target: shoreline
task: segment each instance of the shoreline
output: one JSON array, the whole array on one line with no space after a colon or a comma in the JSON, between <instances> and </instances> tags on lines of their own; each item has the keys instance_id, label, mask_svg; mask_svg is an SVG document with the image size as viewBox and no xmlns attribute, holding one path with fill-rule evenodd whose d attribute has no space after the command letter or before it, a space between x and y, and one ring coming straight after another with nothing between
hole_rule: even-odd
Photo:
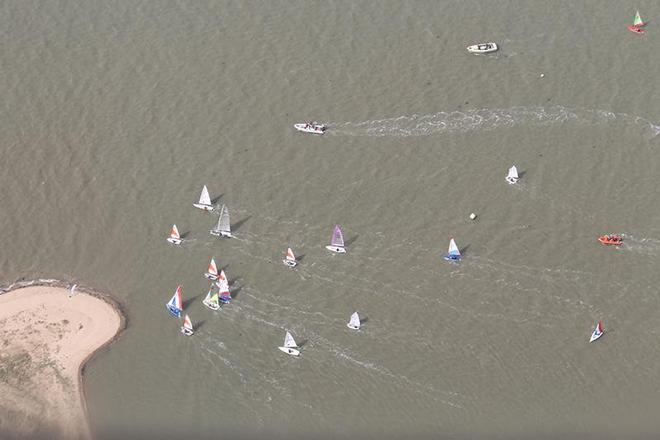
<instances>
[{"instance_id":1,"label":"shoreline","mask_svg":"<svg viewBox=\"0 0 660 440\"><path fill-rule=\"evenodd\" d=\"M90 345L89 350L76 366L75 381L78 391L77 399L80 405L81 417L79 429L80 438L92 438L84 379L84 374L86 366L98 353L107 348L116 341L127 327L128 321L124 306L111 295L94 290L85 286L76 285L75 297L80 295L102 301L106 307L108 305L119 322L113 324L112 335L99 344ZM61 280L53 279L37 279L26 281L17 281L13 283L0 285L0 303L4 299L6 294L19 292L23 289L29 289L30 295L42 298L45 294L49 299L56 295L66 295L70 300L69 292L72 284ZM35 313L35 307L41 303L37 302L35 306L26 308L25 311ZM12 301L30 300L19 295ZM44 396L43 401L47 401L48 397ZM65 420L62 426L71 420ZM8 319L12 316L5 316L4 319ZM33 290L42 288L38 292ZM82 308L75 312L81 312ZM75 310L74 306L71 310ZM82 325L78 330L82 329Z\"/></svg>"}]
</instances>

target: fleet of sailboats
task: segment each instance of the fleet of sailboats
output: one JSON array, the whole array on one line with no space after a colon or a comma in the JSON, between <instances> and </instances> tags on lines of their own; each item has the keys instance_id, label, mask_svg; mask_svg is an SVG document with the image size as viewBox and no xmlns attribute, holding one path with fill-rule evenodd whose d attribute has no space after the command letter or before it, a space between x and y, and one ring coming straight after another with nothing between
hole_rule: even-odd
<instances>
[{"instance_id":1,"label":"fleet of sailboats","mask_svg":"<svg viewBox=\"0 0 660 440\"><path fill-rule=\"evenodd\" d=\"M229 287L229 283L224 270L218 270L215 260L212 256L204 276L215 283L216 290L211 286L202 302L207 307L212 310L218 310L222 304L228 304L232 299ZM228 207L223 204L220 210L220 214L216 226L210 231L211 235L222 237L232 237ZM180 319L183 311L182 286L178 285L171 299L166 304L167 312ZM336 253L346 253L343 233L339 225L335 225L330 243L325 248ZM300 351L298 346L290 332L286 331L283 346L277 347L283 352L292 356L300 356ZM207 187L204 184L198 203L192 204L197 208L208 211L213 211L213 207ZM450 261L457 261L461 260L461 254L454 238L450 238L448 251L444 259ZM167 241L172 244L177 245L183 241L176 225L173 224ZM194 328L189 315L185 314L181 332L186 335L190 336L194 334ZM285 257L281 262L290 267L295 267L298 263L292 249L288 247ZM358 330L362 327L358 312L354 312L350 317L347 327L353 330ZM602 321L598 322L590 338L590 343L598 340L604 333ZM509 169L506 180L510 184L515 184L520 179L515 165ZM645 24L637 12L633 25L628 27L636 29L635 32L644 32L641 28ZM76 284L71 289L71 296L75 290ZM475 219L475 215L471 214L470 218Z\"/></svg>"}]
</instances>

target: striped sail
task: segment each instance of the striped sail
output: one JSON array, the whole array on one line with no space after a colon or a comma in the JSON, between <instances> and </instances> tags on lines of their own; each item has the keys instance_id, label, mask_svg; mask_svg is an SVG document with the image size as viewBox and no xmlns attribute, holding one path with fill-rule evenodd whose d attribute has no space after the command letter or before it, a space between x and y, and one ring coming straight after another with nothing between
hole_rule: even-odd
<instances>
[{"instance_id":1,"label":"striped sail","mask_svg":"<svg viewBox=\"0 0 660 440\"><path fill-rule=\"evenodd\" d=\"M172 298L166 305L167 310L175 317L179 318L183 309L182 300L182 286L178 286Z\"/></svg>"},{"instance_id":2,"label":"striped sail","mask_svg":"<svg viewBox=\"0 0 660 440\"><path fill-rule=\"evenodd\" d=\"M187 314L186 314L184 318L184 321L183 326L186 330L193 331L193 326L191 320Z\"/></svg>"}]
</instances>

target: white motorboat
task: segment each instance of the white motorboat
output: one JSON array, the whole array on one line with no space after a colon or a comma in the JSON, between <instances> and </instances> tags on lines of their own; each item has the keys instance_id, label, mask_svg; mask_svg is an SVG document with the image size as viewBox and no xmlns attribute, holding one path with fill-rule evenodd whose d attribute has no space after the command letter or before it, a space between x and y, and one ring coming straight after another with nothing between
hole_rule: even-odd
<instances>
[{"instance_id":1,"label":"white motorboat","mask_svg":"<svg viewBox=\"0 0 660 440\"><path fill-rule=\"evenodd\" d=\"M484 54L494 52L498 50L498 47L496 43L489 42L487 43L480 43L473 45L467 47L467 51L471 53L480 54Z\"/></svg>"},{"instance_id":2,"label":"white motorboat","mask_svg":"<svg viewBox=\"0 0 660 440\"><path fill-rule=\"evenodd\" d=\"M305 123L298 123L294 124L294 128L298 130L306 133L317 134L324 134L326 127L324 124L320 124L315 122L309 122Z\"/></svg>"}]
</instances>

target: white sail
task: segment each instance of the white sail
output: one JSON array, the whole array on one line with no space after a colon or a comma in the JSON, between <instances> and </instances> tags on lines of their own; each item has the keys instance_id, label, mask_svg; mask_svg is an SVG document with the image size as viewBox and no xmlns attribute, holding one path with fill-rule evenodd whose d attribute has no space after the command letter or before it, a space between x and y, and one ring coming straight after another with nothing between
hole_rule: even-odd
<instances>
[{"instance_id":1,"label":"white sail","mask_svg":"<svg viewBox=\"0 0 660 440\"><path fill-rule=\"evenodd\" d=\"M448 254L451 255L460 255L460 252L458 247L454 239L452 238L451 237L448 250Z\"/></svg>"},{"instance_id":2,"label":"white sail","mask_svg":"<svg viewBox=\"0 0 660 440\"><path fill-rule=\"evenodd\" d=\"M199 201L198 203L202 205L211 205L211 201L207 186L205 185L204 185L200 195Z\"/></svg>"},{"instance_id":3,"label":"white sail","mask_svg":"<svg viewBox=\"0 0 660 440\"><path fill-rule=\"evenodd\" d=\"M218 224L218 229L222 232L230 233L231 231L230 222L230 218L228 209L226 205L222 205L221 213Z\"/></svg>"},{"instance_id":4,"label":"white sail","mask_svg":"<svg viewBox=\"0 0 660 440\"><path fill-rule=\"evenodd\" d=\"M290 333L290 332L287 331L285 336L284 345L282 345L286 348L297 348L297 345L294 339Z\"/></svg>"},{"instance_id":5,"label":"white sail","mask_svg":"<svg viewBox=\"0 0 660 440\"><path fill-rule=\"evenodd\" d=\"M508 174L506 178L507 182L511 183L515 183L518 181L519 177L517 169L515 165L509 169Z\"/></svg>"},{"instance_id":6,"label":"white sail","mask_svg":"<svg viewBox=\"0 0 660 440\"><path fill-rule=\"evenodd\" d=\"M205 184L200 195L199 201L198 203L194 203L193 206L203 210L210 211L214 210L213 209L213 205L212 207L210 196L207 188Z\"/></svg>"},{"instance_id":7,"label":"white sail","mask_svg":"<svg viewBox=\"0 0 660 440\"><path fill-rule=\"evenodd\" d=\"M348 325L349 328L356 329L360 329L361 324L359 316L357 312L354 312L351 316Z\"/></svg>"},{"instance_id":8,"label":"white sail","mask_svg":"<svg viewBox=\"0 0 660 440\"><path fill-rule=\"evenodd\" d=\"M295 262L296 261L295 256L291 248L287 248L286 260L293 262Z\"/></svg>"}]
</instances>

